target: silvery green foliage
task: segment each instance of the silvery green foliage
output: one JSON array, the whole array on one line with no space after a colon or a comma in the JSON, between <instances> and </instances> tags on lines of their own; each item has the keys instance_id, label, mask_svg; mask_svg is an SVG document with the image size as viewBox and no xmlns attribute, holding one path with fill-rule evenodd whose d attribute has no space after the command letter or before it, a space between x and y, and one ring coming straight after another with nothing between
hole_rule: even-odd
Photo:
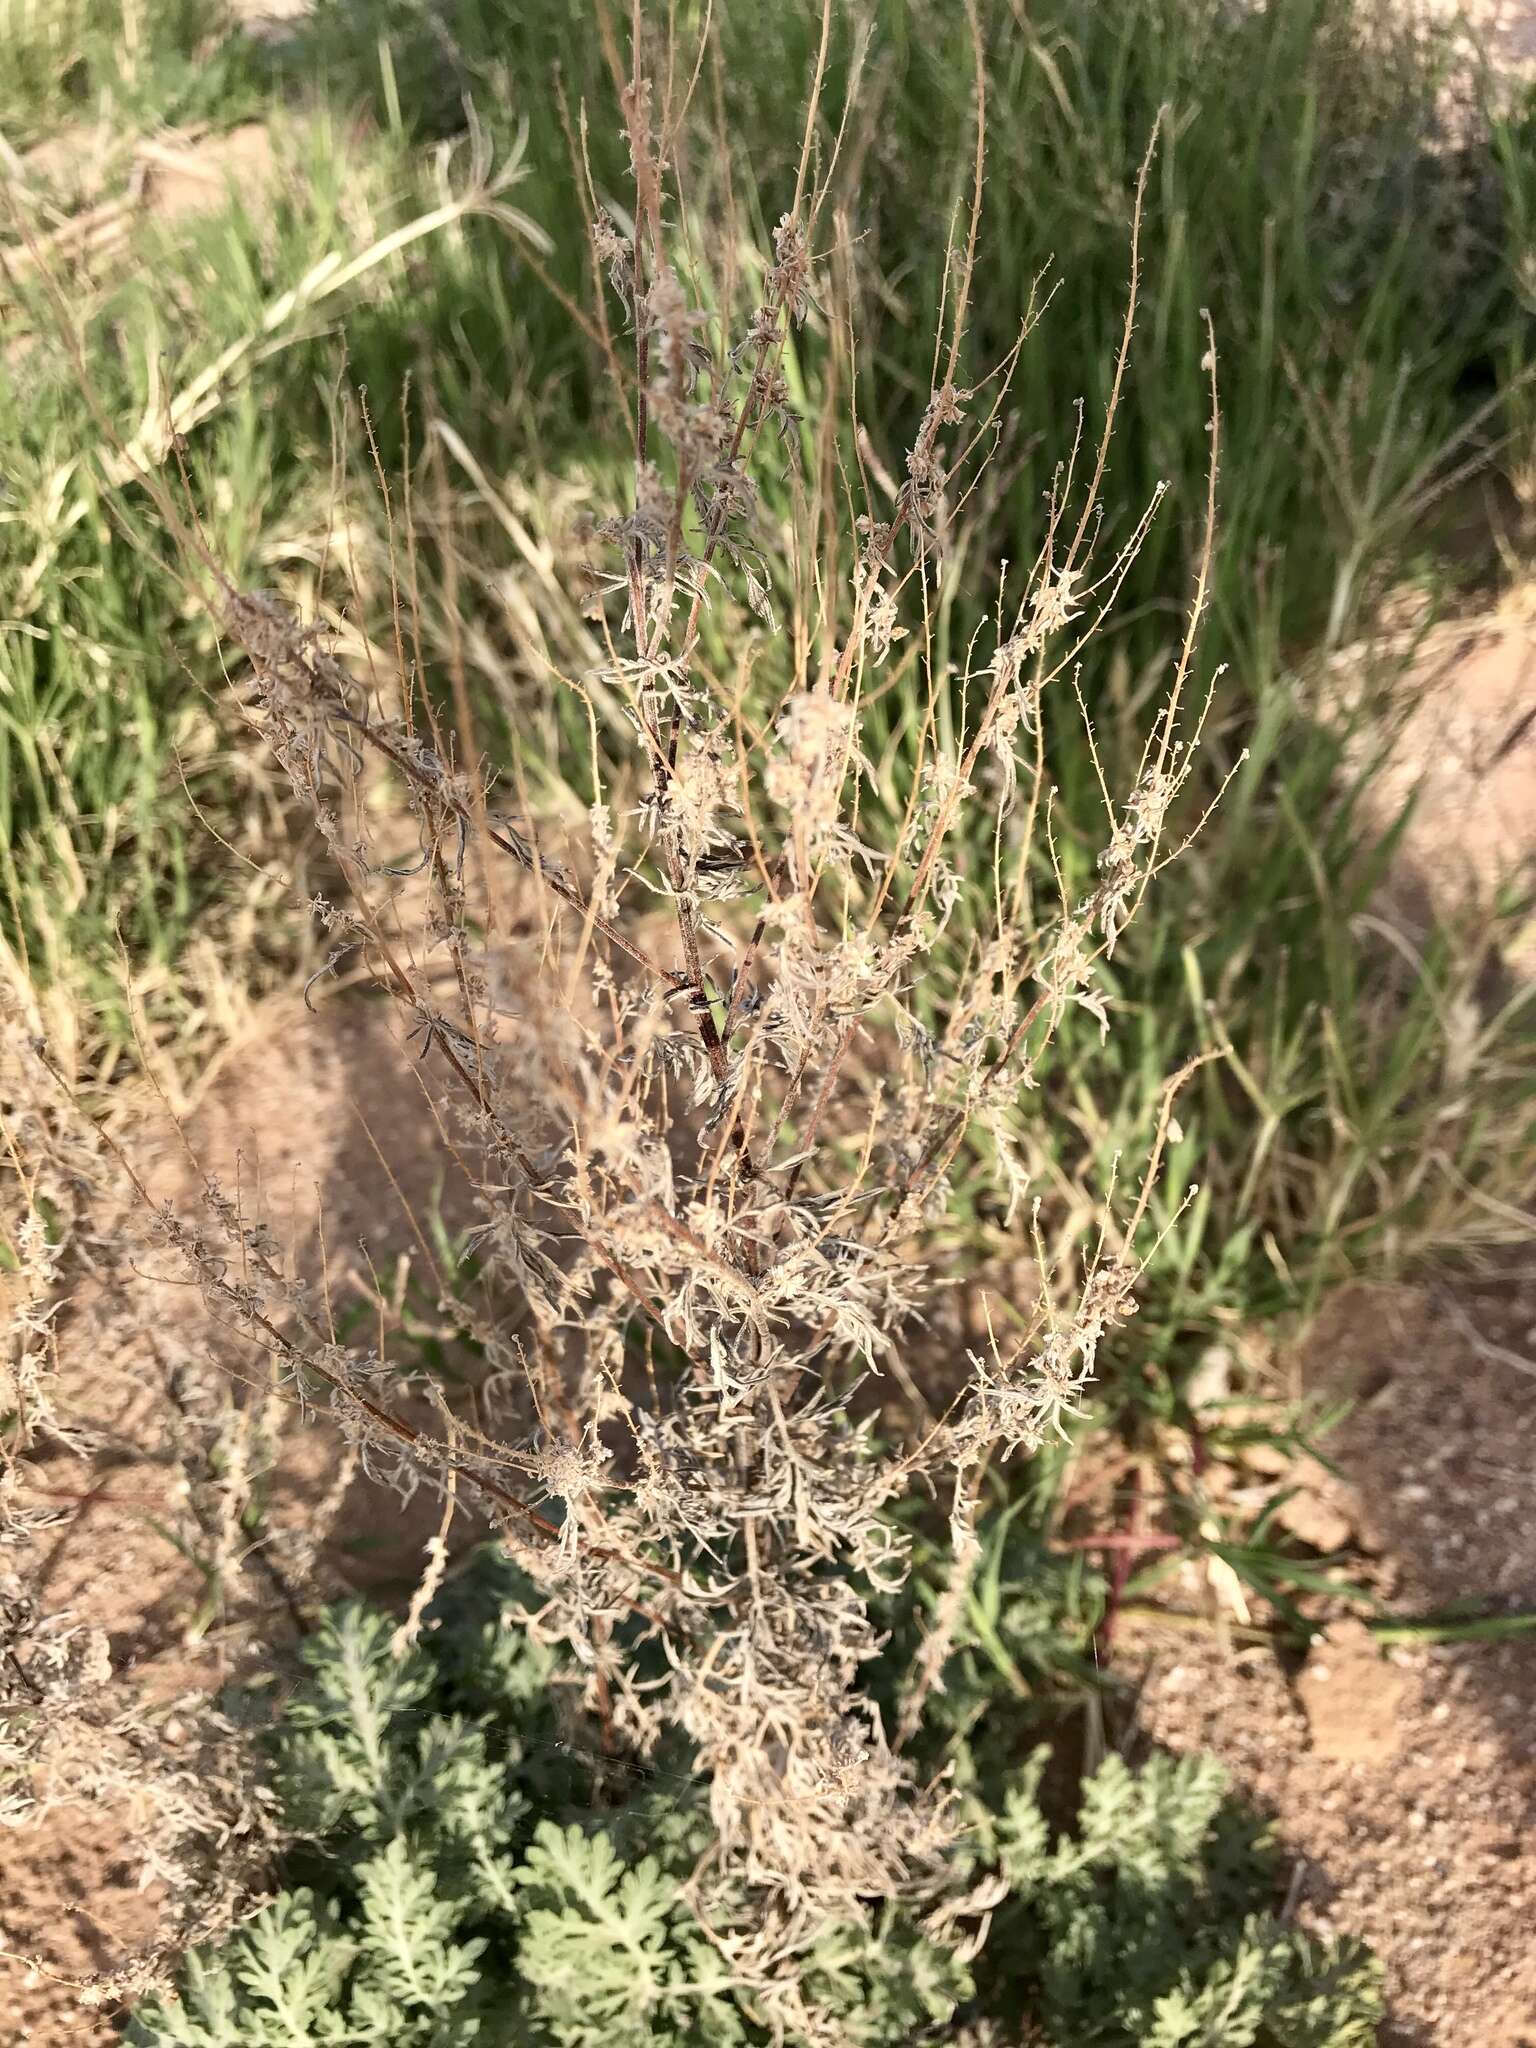
<instances>
[{"instance_id":1,"label":"silvery green foliage","mask_svg":"<svg viewBox=\"0 0 1536 2048\"><path fill-rule=\"evenodd\" d=\"M1075 1829L1053 1837L1037 1798L1047 1753L1042 1750L1009 1783L996 1812L976 1804L976 1847L999 1866L1009 1886L981 1965L1000 1986L1027 1956L1040 2037L1063 2048L1090 2042L1112 2048L1368 2048L1382 2012L1375 1960L1354 1943L1321 1948L1275 1918L1276 1857L1260 1826L1229 1801L1225 1776L1213 1759L1155 1756L1136 1774L1112 1754L1084 1784Z\"/></svg>"},{"instance_id":2,"label":"silvery green foliage","mask_svg":"<svg viewBox=\"0 0 1536 2048\"><path fill-rule=\"evenodd\" d=\"M561 1661L519 1629L506 1566L488 1559L439 1602L423 1642L397 1653L392 1620L355 1604L330 1613L305 1648L308 1678L286 1711L274 1767L296 1838L285 1888L218 1949L187 1958L176 1999L156 1998L139 2007L128 2034L138 2048L387 2048L757 2048L772 2037L751 1989L690 1908L690 1879L713 1841L704 1789L685 1768L613 1766L561 1710ZM977 1772L969 1748L956 1758L965 1822L953 1858L952 1914L921 1927L900 1909L824 1928L802 1961L801 2004L814 2029L798 2041L878 2048L967 2040L995 2048L1026 2042L1069 2048L1366 2048L1380 2012L1374 1963L1353 1948L1316 1949L1274 1918L1275 1859L1258 1830L1228 1804L1220 1771L1207 1760L1154 1758L1137 1774L1113 1757L1086 1782L1075 1827L1056 1831L1041 1808L1042 1751L1020 1768Z\"/></svg>"}]
</instances>

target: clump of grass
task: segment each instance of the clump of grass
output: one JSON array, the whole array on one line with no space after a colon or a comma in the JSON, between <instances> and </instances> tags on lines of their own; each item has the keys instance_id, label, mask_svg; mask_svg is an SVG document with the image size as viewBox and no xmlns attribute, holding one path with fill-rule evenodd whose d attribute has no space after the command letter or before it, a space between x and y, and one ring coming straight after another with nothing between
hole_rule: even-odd
<instances>
[{"instance_id":1,"label":"clump of grass","mask_svg":"<svg viewBox=\"0 0 1536 2048\"><path fill-rule=\"evenodd\" d=\"M4 0L0 7L0 46L6 53L5 76L0 82L0 159L14 165L22 152L70 128L79 150L82 130L98 122L114 130L202 118L214 108L226 112L254 87L254 53L240 36L224 0Z\"/></svg>"},{"instance_id":2,"label":"clump of grass","mask_svg":"<svg viewBox=\"0 0 1536 2048\"><path fill-rule=\"evenodd\" d=\"M86 403L74 353L52 345L65 279L48 251L17 275L8 301L17 371L0 392L0 434L12 452L0 531L0 578L7 623L0 641L0 866L7 975L40 991L53 1039L70 1066L104 1080L164 1039L172 1076L233 1028L248 998L291 974L303 948L294 921L273 920L285 886L302 874L306 847L270 773L252 750L232 746L215 635L186 602L171 559L141 532L142 478L179 446L207 542L240 578L322 576L330 549L346 559L345 509L336 503L325 374L336 316L402 306L423 244L478 219L493 234L540 238L511 200L518 156L490 160L482 141L442 156L430 177L386 150L368 149L319 114L276 127L272 180L262 198L236 199L192 228L145 221L112 269L87 283L79 342L94 397ZM32 260L41 248L31 222L13 215L12 253Z\"/></svg>"}]
</instances>

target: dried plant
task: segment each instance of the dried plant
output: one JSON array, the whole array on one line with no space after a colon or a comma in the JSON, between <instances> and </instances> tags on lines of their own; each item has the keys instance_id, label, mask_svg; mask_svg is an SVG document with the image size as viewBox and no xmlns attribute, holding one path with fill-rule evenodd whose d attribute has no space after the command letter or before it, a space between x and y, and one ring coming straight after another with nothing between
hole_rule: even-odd
<instances>
[{"instance_id":1,"label":"dried plant","mask_svg":"<svg viewBox=\"0 0 1536 2048\"><path fill-rule=\"evenodd\" d=\"M1156 506L1113 519L1102 498L1135 317L1136 213L1125 324L1107 417L1070 433L1027 572L997 572L988 627L953 660L934 626L955 532L1007 429L1010 377L1037 315L987 375L962 380L980 238L987 113L979 61L971 203L955 239L932 386L887 504L839 419L798 417L818 328L838 347L836 292L853 243L829 196L838 143L821 148L823 75L816 75L796 181L744 319L723 311L732 226L697 217L677 190L688 65L648 65L638 22L621 95L633 204L593 206L592 261L609 294L597 317L633 441L628 501L583 527L588 638L601 652L568 686L624 712L628 757L593 748L594 795L582 833L540 817L518 760L484 761L461 698L453 732L411 678L412 620L398 621L399 675L387 684L268 596L231 587L166 492L154 488L216 601L243 707L320 827L346 892L312 904L334 950L396 999L416 1055L451 1077L459 1120L447 1140L478 1190L479 1230L441 1305L486 1361L473 1410L424 1421L396 1363L342 1340L264 1229L219 1197L198 1222L162 1211L156 1241L196 1277L218 1322L266 1351L291 1399L326 1408L375 1475L482 1504L543 1592L529 1631L572 1647L608 1741L642 1753L681 1730L710 1780L716 1843L692 1880L694 1910L769 2017L816 2037L794 1964L822 1926L894 1899L953 1923L940 1889L955 1818L943 1783L923 1783L903 1740L943 1667L945 1613L912 1676L903 1728L884 1727L860 1677L882 1642L877 1607L908 1569L898 1506L921 1494L949 1504L957 1589L970 1563L980 1475L991 1459L1030 1452L1074 1414L1105 1340L1134 1310L1145 1216L1173 1100L1125 1213L1107 1207L1078 1271L1047 1253L1040 1227L1036 1073L1069 1009L1113 1028L1100 970L1161 866L1202 724L1191 680L1215 505L1214 365L1211 504L1185 630L1132 787L1108 790L1096 887L1069 897L1055 858L1046 737L1057 716L1089 721L1094 645ZM944 1271L938 1254L957 1160L986 1160L1007 1213L1033 1217L1043 1282L1018 1334L970 1357L967 1384L941 1415L929 1412L906 1355ZM891 801L887 701L895 678L918 711ZM888 1374L910 1397L905 1430L874 1399ZM416 858L390 858L403 809L415 823Z\"/></svg>"},{"instance_id":2,"label":"dried plant","mask_svg":"<svg viewBox=\"0 0 1536 2048\"><path fill-rule=\"evenodd\" d=\"M74 1512L57 1488L38 1484L38 1456L61 1449L81 1458L102 1446L80 1419L61 1360L57 1326L74 1276L111 1269L122 1246L102 1241L102 1195L114 1178L110 1147L60 1079L23 988L0 983L0 1236L14 1263L0 1269L0 1642L0 1832L40 1829L62 1809L112 1815L144 1883L164 1882L168 1901L159 1940L77 1987L86 2003L116 2002L157 1980L187 1941L211 1938L226 1929L262 1878L275 1840L271 1798L253 1770L248 1739L200 1692L149 1704L116 1668L107 1631L50 1598L46 1564ZM227 1474L205 1509L217 1535L232 1515L241 1475ZM225 1445L244 1443L254 1418L220 1416ZM212 1399L227 1398L227 1382L218 1381Z\"/></svg>"},{"instance_id":3,"label":"dried plant","mask_svg":"<svg viewBox=\"0 0 1536 2048\"><path fill-rule=\"evenodd\" d=\"M94 1131L54 1072L28 992L8 977L0 982L0 1240L9 1255L0 1267L0 1568L8 1570L13 1558L51 1514L20 1499L23 1462L43 1444L79 1442L79 1432L59 1398L56 1323L60 1305L60 1271L73 1222L100 1179L100 1148Z\"/></svg>"}]
</instances>

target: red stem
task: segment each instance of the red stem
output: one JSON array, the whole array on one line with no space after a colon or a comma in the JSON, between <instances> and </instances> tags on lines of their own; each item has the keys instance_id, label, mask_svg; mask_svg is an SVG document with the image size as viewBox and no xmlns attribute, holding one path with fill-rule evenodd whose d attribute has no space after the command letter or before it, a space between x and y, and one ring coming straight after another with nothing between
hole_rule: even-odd
<instances>
[{"instance_id":1,"label":"red stem","mask_svg":"<svg viewBox=\"0 0 1536 2048\"><path fill-rule=\"evenodd\" d=\"M1105 1612L1095 1636L1096 1653L1101 1663L1108 1662L1120 1610L1137 1557L1149 1547L1146 1533L1141 1528L1143 1504L1143 1483L1141 1469L1137 1465L1129 1475L1126 1517L1127 1527L1118 1543L1111 1547L1111 1563Z\"/></svg>"}]
</instances>

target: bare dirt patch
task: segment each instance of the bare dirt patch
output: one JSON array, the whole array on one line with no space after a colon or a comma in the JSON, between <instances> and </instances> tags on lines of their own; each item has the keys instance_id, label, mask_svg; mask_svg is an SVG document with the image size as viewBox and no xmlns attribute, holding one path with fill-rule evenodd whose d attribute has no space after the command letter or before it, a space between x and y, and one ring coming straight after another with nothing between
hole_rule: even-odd
<instances>
[{"instance_id":1,"label":"bare dirt patch","mask_svg":"<svg viewBox=\"0 0 1536 2048\"><path fill-rule=\"evenodd\" d=\"M1392 2019L1383 2040L1400 2048L1534 2048L1536 2024L1536 1640L1378 1647L1360 1622L1334 1626L1295 1669L1265 1646L1232 1648L1213 1638L1141 1638L1148 1655L1138 1723L1145 1737L1181 1750L1209 1749L1223 1759L1255 1806L1272 1814L1299 1866L1293 1907L1306 1925L1365 1936L1387 1962ZM1510 1362L1533 1351L1536 1296L1526 1275L1447 1295L1359 1289L1340 1297L1314 1333L1299 1366L1309 1387L1355 1391L1360 1404L1326 1448L1346 1484L1368 1571L1400 1612L1431 1612L1476 1594L1512 1610L1536 1608L1536 1375Z\"/></svg>"},{"instance_id":2,"label":"bare dirt patch","mask_svg":"<svg viewBox=\"0 0 1536 2048\"><path fill-rule=\"evenodd\" d=\"M139 144L137 159L145 168L145 195L150 211L161 220L173 221L218 208L236 191L249 205L271 183L278 172L269 127L263 122L252 121L223 132L169 140L147 139Z\"/></svg>"},{"instance_id":3,"label":"bare dirt patch","mask_svg":"<svg viewBox=\"0 0 1536 2048\"><path fill-rule=\"evenodd\" d=\"M1395 652L1391 643L1341 657L1335 680L1343 703L1352 704L1385 662L1402 664L1391 677L1385 713L1397 732L1388 757L1380 761L1378 721L1367 720L1354 748L1358 765L1373 770L1363 794L1371 824L1387 833L1411 803L1388 893L1397 922L1426 930L1436 917L1454 922L1492 914L1507 896L1527 909L1503 934L1504 964L1526 979L1536 976L1536 916L1528 908L1536 889L1536 588L1522 584L1490 612L1442 623Z\"/></svg>"},{"instance_id":4,"label":"bare dirt patch","mask_svg":"<svg viewBox=\"0 0 1536 2048\"><path fill-rule=\"evenodd\" d=\"M25 235L12 235L10 221L1 248L12 273L27 276L40 264L59 281L103 283L133 261L134 236L145 221L180 229L236 200L253 209L275 193L285 173L282 154L266 121L250 121L226 130L197 127L127 137L101 121L76 123L7 163L0 154L0 189L26 224Z\"/></svg>"}]
</instances>

